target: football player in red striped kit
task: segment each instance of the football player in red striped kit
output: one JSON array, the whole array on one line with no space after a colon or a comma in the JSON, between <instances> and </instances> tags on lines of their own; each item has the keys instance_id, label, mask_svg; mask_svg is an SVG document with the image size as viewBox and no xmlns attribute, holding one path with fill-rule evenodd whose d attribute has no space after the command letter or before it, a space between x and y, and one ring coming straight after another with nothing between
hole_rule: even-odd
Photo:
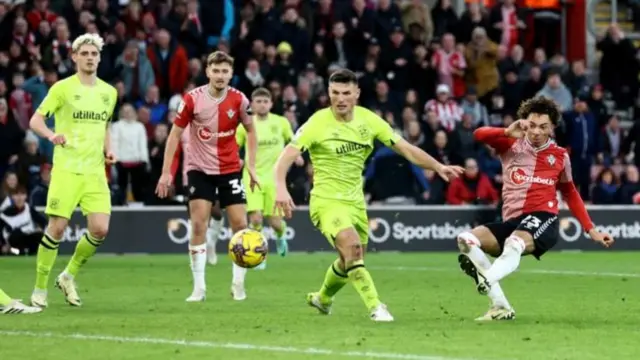
<instances>
[{"instance_id":1,"label":"football player in red striped kit","mask_svg":"<svg viewBox=\"0 0 640 360\"><path fill-rule=\"evenodd\" d=\"M559 108L552 100L540 97L525 101L518 111L518 120L507 128L481 127L474 132L475 139L494 148L501 159L503 172L503 196L502 222L485 224L458 235L457 242L461 253L458 258L461 269L474 280L479 293L490 297L492 305L488 312L475 320L507 320L515 318L515 313L499 285L499 281L515 271L523 255L532 255L538 259L556 244L558 237L558 206L557 191L560 191L569 209L592 240L608 248L615 240L608 234L599 232L595 227L573 182L568 152L551 139L560 118ZM492 264L486 254L497 258Z\"/></svg>"}]
</instances>

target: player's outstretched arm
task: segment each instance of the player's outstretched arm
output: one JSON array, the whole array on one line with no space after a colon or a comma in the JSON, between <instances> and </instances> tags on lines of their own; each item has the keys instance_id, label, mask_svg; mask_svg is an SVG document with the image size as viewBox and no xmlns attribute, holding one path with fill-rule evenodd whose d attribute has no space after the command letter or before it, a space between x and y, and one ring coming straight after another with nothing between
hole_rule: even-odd
<instances>
[{"instance_id":1,"label":"player's outstretched arm","mask_svg":"<svg viewBox=\"0 0 640 360\"><path fill-rule=\"evenodd\" d=\"M593 223L588 213L584 203L572 179L572 173L570 161L568 154L565 153L564 158L564 169L558 184L558 188L570 211L579 222L581 225L584 231L588 233L591 239L608 248L614 243L614 239L608 234L599 232Z\"/></svg>"},{"instance_id":2,"label":"player's outstretched arm","mask_svg":"<svg viewBox=\"0 0 640 360\"><path fill-rule=\"evenodd\" d=\"M499 153L506 152L513 145L520 134L516 132L508 132L509 129L485 126L479 128L474 131L474 140L478 142L487 144L493 148Z\"/></svg>"},{"instance_id":3,"label":"player's outstretched arm","mask_svg":"<svg viewBox=\"0 0 640 360\"><path fill-rule=\"evenodd\" d=\"M276 198L276 202L274 210L274 214L279 214L289 218L291 217L291 212L295 206L288 191L286 183L286 177L289 170L293 163L301 154L301 150L292 145L287 145L281 153L276 163L275 168Z\"/></svg>"},{"instance_id":4,"label":"player's outstretched arm","mask_svg":"<svg viewBox=\"0 0 640 360\"><path fill-rule=\"evenodd\" d=\"M173 184L172 166L174 162L174 157L181 139L184 128L174 124L167 139L163 161L162 173L156 189L156 193L160 198L164 198L169 195L170 189Z\"/></svg>"},{"instance_id":5,"label":"player's outstretched arm","mask_svg":"<svg viewBox=\"0 0 640 360\"><path fill-rule=\"evenodd\" d=\"M424 169L433 170L439 174L444 180L449 181L463 173L464 169L458 166L445 166L421 149L411 144L404 139L400 139L392 145L392 149L412 163Z\"/></svg>"}]
</instances>

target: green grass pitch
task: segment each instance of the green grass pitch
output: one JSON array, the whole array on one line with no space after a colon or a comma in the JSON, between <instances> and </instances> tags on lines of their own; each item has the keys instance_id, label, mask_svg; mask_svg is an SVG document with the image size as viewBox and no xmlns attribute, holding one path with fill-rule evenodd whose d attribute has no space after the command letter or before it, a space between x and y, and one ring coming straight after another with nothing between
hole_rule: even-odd
<instances>
[{"instance_id":1,"label":"green grass pitch","mask_svg":"<svg viewBox=\"0 0 640 360\"><path fill-rule=\"evenodd\" d=\"M292 254L285 258L270 257L266 271L250 271L247 278L248 300L234 303L229 294L231 273L229 260L224 255L218 265L207 269L208 297L205 303L184 303L191 290L191 278L187 256L97 256L86 265L78 279L84 308L72 308L65 304L60 293L51 285L48 310L36 315L0 315L0 359L60 359L64 360L117 359L345 359L482 360L569 360L640 359L640 253L549 253L540 262L525 257L518 272L503 282L503 288L517 312L517 320L480 324L472 320L487 310L488 300L477 294L472 281L459 270L455 254L432 253L412 254L383 253L367 255L367 262L382 298L396 318L395 323L372 323L356 292L348 285L337 297L332 316L322 316L305 304L305 293L318 289L327 267L335 257L330 254ZM0 286L13 296L28 300L34 279L35 258L0 258ZM60 272L67 258L59 258L52 277Z\"/></svg>"}]
</instances>

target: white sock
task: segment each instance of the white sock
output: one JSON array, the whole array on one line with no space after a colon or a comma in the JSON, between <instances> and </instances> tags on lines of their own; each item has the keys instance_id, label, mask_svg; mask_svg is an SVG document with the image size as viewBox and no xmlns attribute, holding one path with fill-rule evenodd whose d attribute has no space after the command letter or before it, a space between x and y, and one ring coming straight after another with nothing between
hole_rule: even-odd
<instances>
[{"instance_id":1,"label":"white sock","mask_svg":"<svg viewBox=\"0 0 640 360\"><path fill-rule=\"evenodd\" d=\"M239 266L234 263L232 265L232 274L233 274L232 278L232 282L235 284L243 284L244 282L247 271L247 269Z\"/></svg>"},{"instance_id":2,"label":"white sock","mask_svg":"<svg viewBox=\"0 0 640 360\"><path fill-rule=\"evenodd\" d=\"M488 296L491 300L493 306L497 306L509 309L511 309L511 306L508 301L499 283L493 283L489 292ZM478 247L472 246L469 253L465 254L470 258L477 264L482 267L486 270L490 269L492 265L487 255Z\"/></svg>"},{"instance_id":3,"label":"white sock","mask_svg":"<svg viewBox=\"0 0 640 360\"><path fill-rule=\"evenodd\" d=\"M490 269L485 274L489 283L493 285L505 277L513 272L518 268L521 258L526 246L524 240L516 236L511 235L505 242L503 252L494 262Z\"/></svg>"},{"instance_id":4,"label":"white sock","mask_svg":"<svg viewBox=\"0 0 640 360\"><path fill-rule=\"evenodd\" d=\"M216 244L220 234L220 232L223 226L224 222L223 217L219 220L212 218L210 220L208 229L206 235L207 240L207 244L211 247L215 249Z\"/></svg>"},{"instance_id":5,"label":"white sock","mask_svg":"<svg viewBox=\"0 0 640 360\"><path fill-rule=\"evenodd\" d=\"M206 244L202 244L200 245L189 245L189 249L191 264L191 268L193 276L193 281L194 289L204 290L206 289L205 278L206 256Z\"/></svg>"},{"instance_id":6,"label":"white sock","mask_svg":"<svg viewBox=\"0 0 640 360\"><path fill-rule=\"evenodd\" d=\"M464 253L463 249L468 249L468 253L465 253L471 260L486 271L493 267L489 258L480 247L481 243L471 232L465 232L458 236L461 240L466 242L467 246L465 247L461 246L460 249ZM497 282L491 285L491 289L488 294L488 296L491 300L493 306L497 306L509 309L512 309L499 283Z\"/></svg>"}]
</instances>

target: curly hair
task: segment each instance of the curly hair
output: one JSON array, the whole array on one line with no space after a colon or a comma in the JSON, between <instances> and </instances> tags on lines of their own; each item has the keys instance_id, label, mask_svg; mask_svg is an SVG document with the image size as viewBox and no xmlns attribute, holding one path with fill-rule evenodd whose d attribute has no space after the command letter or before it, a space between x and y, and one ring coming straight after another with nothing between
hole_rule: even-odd
<instances>
[{"instance_id":1,"label":"curly hair","mask_svg":"<svg viewBox=\"0 0 640 360\"><path fill-rule=\"evenodd\" d=\"M518 119L527 119L531 114L544 115L548 115L553 125L557 126L560 120L561 114L560 110L558 106L553 100L544 97L538 96L540 97L535 97L522 102L517 112Z\"/></svg>"}]
</instances>

